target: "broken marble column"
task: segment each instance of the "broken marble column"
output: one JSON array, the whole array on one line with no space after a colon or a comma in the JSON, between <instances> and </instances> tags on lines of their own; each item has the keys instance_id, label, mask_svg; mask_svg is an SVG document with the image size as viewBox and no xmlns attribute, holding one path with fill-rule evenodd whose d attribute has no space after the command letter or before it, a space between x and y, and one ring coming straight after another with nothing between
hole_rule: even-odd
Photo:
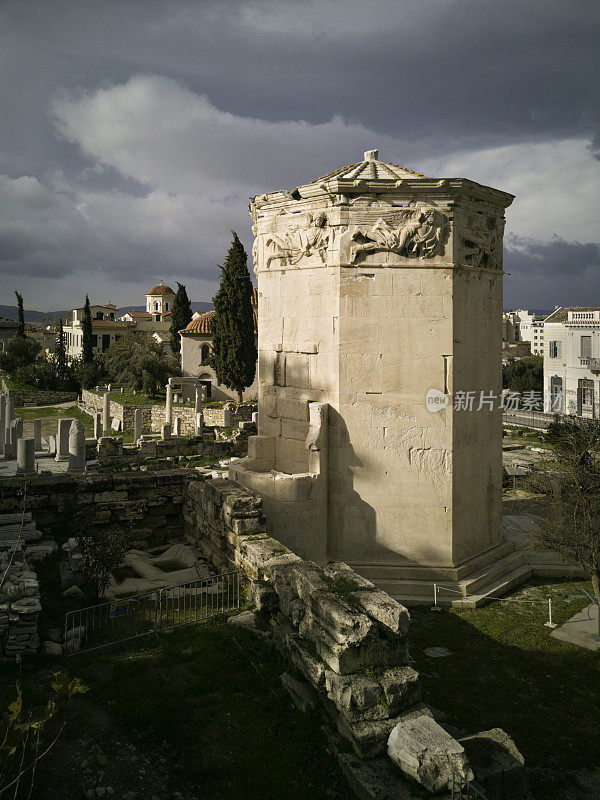
<instances>
[{"instance_id":1,"label":"broken marble column","mask_svg":"<svg viewBox=\"0 0 600 800\"><path fill-rule=\"evenodd\" d=\"M105 392L103 399L102 422L102 428L103 436L110 436L110 392Z\"/></svg>"},{"instance_id":2,"label":"broken marble column","mask_svg":"<svg viewBox=\"0 0 600 800\"><path fill-rule=\"evenodd\" d=\"M58 420L58 426L56 440L56 453L55 460L60 461L69 461L69 433L71 424L74 420L71 418L62 418Z\"/></svg>"},{"instance_id":3,"label":"broken marble column","mask_svg":"<svg viewBox=\"0 0 600 800\"><path fill-rule=\"evenodd\" d=\"M165 423L171 425L172 421L172 405L173 401L172 392L172 388L169 383L166 388L166 394L165 417Z\"/></svg>"},{"instance_id":4,"label":"broken marble column","mask_svg":"<svg viewBox=\"0 0 600 800\"><path fill-rule=\"evenodd\" d=\"M171 424L167 423L164 423L161 429L161 437L163 440L167 440L171 438Z\"/></svg>"},{"instance_id":5,"label":"broken marble column","mask_svg":"<svg viewBox=\"0 0 600 800\"><path fill-rule=\"evenodd\" d=\"M17 457L17 474L29 475L35 473L35 442L34 438L19 438L17 442L16 459Z\"/></svg>"},{"instance_id":6,"label":"broken marble column","mask_svg":"<svg viewBox=\"0 0 600 800\"><path fill-rule=\"evenodd\" d=\"M82 473L85 468L85 430L82 422L75 418L71 423L69 430L68 443L68 458L69 462L68 469L69 472Z\"/></svg>"},{"instance_id":7,"label":"broken marble column","mask_svg":"<svg viewBox=\"0 0 600 800\"><path fill-rule=\"evenodd\" d=\"M174 436L178 437L181 436L182 426L182 421L181 417L176 417L174 421L174 425L173 430Z\"/></svg>"},{"instance_id":8,"label":"broken marble column","mask_svg":"<svg viewBox=\"0 0 600 800\"><path fill-rule=\"evenodd\" d=\"M102 413L97 411L94 415L94 437L97 441L103 434L102 425Z\"/></svg>"},{"instance_id":9,"label":"broken marble column","mask_svg":"<svg viewBox=\"0 0 600 800\"><path fill-rule=\"evenodd\" d=\"M11 458L16 458L18 442L23 436L23 422L21 418L12 419L11 421L9 433L9 439L10 443L9 456Z\"/></svg>"},{"instance_id":10,"label":"broken marble column","mask_svg":"<svg viewBox=\"0 0 600 800\"><path fill-rule=\"evenodd\" d=\"M11 448L11 433L10 428L14 413L14 401L10 396L6 396L6 409L5 414L4 429L0 431L0 435L4 435L5 447L5 458L13 457L10 452Z\"/></svg>"},{"instance_id":11,"label":"broken marble column","mask_svg":"<svg viewBox=\"0 0 600 800\"><path fill-rule=\"evenodd\" d=\"M34 446L36 451L40 451L42 448L42 419L33 419L33 432Z\"/></svg>"},{"instance_id":12,"label":"broken marble column","mask_svg":"<svg viewBox=\"0 0 600 800\"><path fill-rule=\"evenodd\" d=\"M140 408L136 408L134 414L134 432L133 439L134 443L137 443L141 435L142 431L142 412Z\"/></svg>"},{"instance_id":13,"label":"broken marble column","mask_svg":"<svg viewBox=\"0 0 600 800\"><path fill-rule=\"evenodd\" d=\"M195 433L197 436L201 436L203 432L203 401L204 387L196 387L195 394Z\"/></svg>"},{"instance_id":14,"label":"broken marble column","mask_svg":"<svg viewBox=\"0 0 600 800\"><path fill-rule=\"evenodd\" d=\"M5 429L6 407L6 396L4 393L0 393L0 456L4 455L5 443Z\"/></svg>"}]
</instances>

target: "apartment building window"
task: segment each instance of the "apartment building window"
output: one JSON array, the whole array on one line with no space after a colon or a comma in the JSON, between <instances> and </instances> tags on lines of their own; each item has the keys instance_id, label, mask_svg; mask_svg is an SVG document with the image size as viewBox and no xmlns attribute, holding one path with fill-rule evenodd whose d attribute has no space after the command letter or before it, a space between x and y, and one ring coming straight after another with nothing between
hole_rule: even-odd
<instances>
[{"instance_id":1,"label":"apartment building window","mask_svg":"<svg viewBox=\"0 0 600 800\"><path fill-rule=\"evenodd\" d=\"M561 341L549 341L549 358L559 358L561 355Z\"/></svg>"},{"instance_id":2,"label":"apartment building window","mask_svg":"<svg viewBox=\"0 0 600 800\"><path fill-rule=\"evenodd\" d=\"M581 358L590 358L592 354L592 336L581 336L580 351Z\"/></svg>"}]
</instances>

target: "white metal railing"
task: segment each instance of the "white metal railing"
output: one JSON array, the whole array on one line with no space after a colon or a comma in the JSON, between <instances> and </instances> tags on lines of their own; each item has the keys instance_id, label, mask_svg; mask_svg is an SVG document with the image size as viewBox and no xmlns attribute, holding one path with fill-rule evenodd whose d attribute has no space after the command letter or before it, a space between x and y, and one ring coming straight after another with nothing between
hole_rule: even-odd
<instances>
[{"instance_id":1,"label":"white metal railing","mask_svg":"<svg viewBox=\"0 0 600 800\"><path fill-rule=\"evenodd\" d=\"M239 609L240 597L238 571L231 571L219 575L106 602L73 611L67 612L65 619L65 653L71 655L77 652L87 652L150 634L201 621L215 615Z\"/></svg>"},{"instance_id":2,"label":"white metal railing","mask_svg":"<svg viewBox=\"0 0 600 800\"><path fill-rule=\"evenodd\" d=\"M592 370L600 370L600 358L588 357L579 357L579 365L588 368Z\"/></svg>"}]
</instances>

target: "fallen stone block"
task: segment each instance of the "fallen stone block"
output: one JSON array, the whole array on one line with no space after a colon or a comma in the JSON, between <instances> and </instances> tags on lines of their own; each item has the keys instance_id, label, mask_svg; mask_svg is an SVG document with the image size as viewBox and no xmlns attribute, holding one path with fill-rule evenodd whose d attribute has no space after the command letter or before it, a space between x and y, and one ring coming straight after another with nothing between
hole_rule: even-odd
<instances>
[{"instance_id":1,"label":"fallen stone block","mask_svg":"<svg viewBox=\"0 0 600 800\"><path fill-rule=\"evenodd\" d=\"M339 733L352 744L354 751L360 758L369 759L378 757L385 754L389 736L394 727L402 720L428 715L433 719L431 711L423 703L419 703L414 706L408 708L398 716L383 720L351 722L342 714L337 714L336 723Z\"/></svg>"},{"instance_id":2,"label":"fallen stone block","mask_svg":"<svg viewBox=\"0 0 600 800\"><path fill-rule=\"evenodd\" d=\"M475 779L463 746L430 717L424 715L414 718L400 720L390 733L387 750L390 758L404 773L418 782L430 791L435 793L451 786L453 771L469 781Z\"/></svg>"},{"instance_id":3,"label":"fallen stone block","mask_svg":"<svg viewBox=\"0 0 600 800\"><path fill-rule=\"evenodd\" d=\"M488 800L518 800L529 797L529 793L524 758L509 735L499 728L488 730L458 740L464 748L478 784L482 786Z\"/></svg>"},{"instance_id":4,"label":"fallen stone block","mask_svg":"<svg viewBox=\"0 0 600 800\"><path fill-rule=\"evenodd\" d=\"M266 611L271 613L276 612L279 608L279 598L273 587L268 583L264 581L252 581L251 588L252 599L258 611Z\"/></svg>"},{"instance_id":5,"label":"fallen stone block","mask_svg":"<svg viewBox=\"0 0 600 800\"><path fill-rule=\"evenodd\" d=\"M63 651L62 645L53 641L45 641L42 645L42 653L46 655L55 656L62 655Z\"/></svg>"},{"instance_id":6,"label":"fallen stone block","mask_svg":"<svg viewBox=\"0 0 600 800\"><path fill-rule=\"evenodd\" d=\"M229 617L227 621L227 624L247 630L262 638L267 638L271 635L269 632L261 629L257 626L253 611L244 611L239 614Z\"/></svg>"}]
</instances>

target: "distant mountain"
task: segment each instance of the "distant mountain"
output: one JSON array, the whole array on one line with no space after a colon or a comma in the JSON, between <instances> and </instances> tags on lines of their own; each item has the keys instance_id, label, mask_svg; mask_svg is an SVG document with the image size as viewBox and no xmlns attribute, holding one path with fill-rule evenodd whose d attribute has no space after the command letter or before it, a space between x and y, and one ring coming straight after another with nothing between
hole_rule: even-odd
<instances>
[{"instance_id":1,"label":"distant mountain","mask_svg":"<svg viewBox=\"0 0 600 800\"><path fill-rule=\"evenodd\" d=\"M191 307L193 312L203 312L213 310L213 304L208 302L204 302L191 302ZM146 306L128 306L126 307L121 307L119 310L119 315L123 315L125 313L129 311L146 311Z\"/></svg>"},{"instance_id":2,"label":"distant mountain","mask_svg":"<svg viewBox=\"0 0 600 800\"><path fill-rule=\"evenodd\" d=\"M64 321L72 316L72 309L60 311L43 312L24 309L24 318L25 322L36 323L44 323L49 324L60 318ZM18 320L18 310L17 306L0 305L0 317L4 317L16 321ZM208 302L191 302L192 312L201 312L208 311L213 309L213 304ZM128 306L122 307L119 311L119 316L128 311L146 311L146 306Z\"/></svg>"},{"instance_id":3,"label":"distant mountain","mask_svg":"<svg viewBox=\"0 0 600 800\"><path fill-rule=\"evenodd\" d=\"M32 310L24 309L24 318L25 322L49 322L55 318L62 316L64 318L69 312L65 311L47 312L41 312ZM0 305L0 316L17 321L18 319L18 310L17 306L12 306Z\"/></svg>"}]
</instances>

